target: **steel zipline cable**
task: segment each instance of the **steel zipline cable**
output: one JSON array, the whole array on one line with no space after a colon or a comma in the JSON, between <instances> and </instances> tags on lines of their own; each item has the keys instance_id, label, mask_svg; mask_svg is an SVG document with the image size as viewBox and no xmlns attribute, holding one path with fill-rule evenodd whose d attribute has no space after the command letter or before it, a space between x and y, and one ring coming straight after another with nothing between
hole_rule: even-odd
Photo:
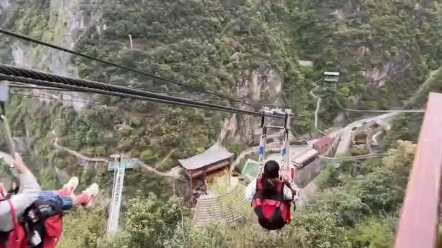
<instances>
[{"instance_id":1,"label":"steel zipline cable","mask_svg":"<svg viewBox=\"0 0 442 248\"><path fill-rule=\"evenodd\" d=\"M229 97L215 92L211 92L197 87L185 84L156 76L143 71L114 63L113 62L101 59L84 54L68 49L45 42L34 39L30 37L19 34L0 28L0 33L23 40L45 46L68 53L85 58L99 62L122 69L140 74L145 76L155 81L160 82L174 84L191 90L208 94L212 95L235 102L254 107L253 105L240 100Z\"/></svg>"},{"instance_id":2,"label":"steel zipline cable","mask_svg":"<svg viewBox=\"0 0 442 248\"><path fill-rule=\"evenodd\" d=\"M81 91L73 90L69 89L65 89L53 87L40 86L36 85L30 86L29 84L25 84L17 82L19 83L17 84L9 84L9 88L20 90L24 89L25 90L46 90L50 91L67 92L76 92L89 93L94 94L93 92ZM291 118L308 117L315 115L312 112L311 114L297 115L291 115ZM214 101L198 99L194 101L203 102L212 102L212 105ZM148 92L158 92L164 94L169 94L162 91L155 91L151 90ZM59 100L63 101L71 102L75 100L63 99ZM32 97L39 98L39 96L35 95ZM80 102L87 103L87 101L78 101ZM278 105L273 105L276 106L281 107ZM270 105L265 105L268 106Z\"/></svg>"},{"instance_id":3,"label":"steel zipline cable","mask_svg":"<svg viewBox=\"0 0 442 248\"><path fill-rule=\"evenodd\" d=\"M14 83L16 84L9 84L9 88L11 89L20 90L42 90L46 91L67 92L77 92L72 90L66 89L62 89L53 87L49 87L33 85L24 84L18 83ZM148 91L158 93L165 95L172 96L181 97L185 97L189 96L182 93L171 93L162 91L150 90ZM194 100L200 102L210 103L220 105L224 103L226 103L221 100L220 102L216 101L205 99L197 98L195 99L189 98L186 99L190 100ZM88 92L83 92L86 93Z\"/></svg>"},{"instance_id":4,"label":"steel zipline cable","mask_svg":"<svg viewBox=\"0 0 442 248\"><path fill-rule=\"evenodd\" d=\"M62 77L57 75L26 69L0 64L0 80L3 80L23 83L71 90L75 91L117 96L127 98L151 101L161 103L183 106L214 110L233 113L243 114L255 116L262 116L263 113L245 110L218 105L200 102L151 92L137 89L98 82L67 77ZM283 119L284 115L276 115L264 114L265 116L274 118Z\"/></svg>"},{"instance_id":5,"label":"steel zipline cable","mask_svg":"<svg viewBox=\"0 0 442 248\"><path fill-rule=\"evenodd\" d=\"M238 113L250 115L261 115L260 113L248 111L232 108L227 107L208 104L209 106L202 105L198 102L191 103L174 100L170 100L160 99L153 97L142 96L104 90L84 87L66 84L60 84L52 82L29 78L0 74L0 80L12 81L24 83L29 84L40 85L50 87L60 87L69 90L79 92L89 93L93 93L105 95L116 96L124 98L129 98L133 99L150 101L154 102L180 106L192 107L211 110L234 113ZM283 118L281 117L275 117L278 118Z\"/></svg>"}]
</instances>

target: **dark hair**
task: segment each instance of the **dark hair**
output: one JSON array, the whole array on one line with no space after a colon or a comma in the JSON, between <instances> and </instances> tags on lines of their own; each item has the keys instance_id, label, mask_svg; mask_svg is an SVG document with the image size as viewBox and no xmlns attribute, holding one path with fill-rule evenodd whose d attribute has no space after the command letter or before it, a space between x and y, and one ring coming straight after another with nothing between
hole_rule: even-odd
<instances>
[{"instance_id":1,"label":"dark hair","mask_svg":"<svg viewBox=\"0 0 442 248\"><path fill-rule=\"evenodd\" d=\"M279 171L280 167L278 163L276 161L272 160L265 162L262 178L271 179L279 178Z\"/></svg>"},{"instance_id":2,"label":"dark hair","mask_svg":"<svg viewBox=\"0 0 442 248\"><path fill-rule=\"evenodd\" d=\"M279 172L280 168L279 164L275 161L273 160L269 160L271 161L266 162L264 166L264 170L262 176L262 181L261 198L267 198L266 196L272 195L272 194L276 193L275 185L276 181L279 177Z\"/></svg>"}]
</instances>

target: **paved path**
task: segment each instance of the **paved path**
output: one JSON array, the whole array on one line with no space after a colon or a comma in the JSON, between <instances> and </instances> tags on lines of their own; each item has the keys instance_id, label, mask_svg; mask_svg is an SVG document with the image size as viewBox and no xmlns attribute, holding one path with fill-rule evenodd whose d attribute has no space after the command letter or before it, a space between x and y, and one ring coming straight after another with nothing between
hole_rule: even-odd
<instances>
[{"instance_id":1,"label":"paved path","mask_svg":"<svg viewBox=\"0 0 442 248\"><path fill-rule=\"evenodd\" d=\"M336 153L336 155L343 154L345 154L348 150L350 146L354 136L368 129L368 125L369 125L371 121L376 121L381 120L383 121L379 124L385 124L390 122L393 120L394 116L398 115L400 112L393 112L395 113L390 113L381 115L379 116L367 118L360 120L354 122L348 125L344 128L340 130L339 129L341 136L341 140L338 146ZM353 131L351 129L355 127L357 127L357 129ZM363 122L366 122L366 124L362 125Z\"/></svg>"}]
</instances>

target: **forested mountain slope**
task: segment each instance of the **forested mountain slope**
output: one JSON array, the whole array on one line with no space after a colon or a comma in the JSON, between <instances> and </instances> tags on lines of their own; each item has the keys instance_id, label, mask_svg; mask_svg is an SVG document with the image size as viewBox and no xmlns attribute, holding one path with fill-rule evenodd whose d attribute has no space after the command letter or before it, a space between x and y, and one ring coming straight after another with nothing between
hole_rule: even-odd
<instances>
[{"instance_id":1,"label":"forested mountain slope","mask_svg":"<svg viewBox=\"0 0 442 248\"><path fill-rule=\"evenodd\" d=\"M329 1L279 0L272 1L242 0L215 1L211 0L125 0L115 1L19 0L11 2L0 0L0 19L3 28L166 78L242 100L258 108L264 104L289 105L297 117L292 121L294 130L298 135L313 131L313 112L317 103L308 93L324 71L338 71L342 74L338 86L321 83L323 99L320 118L322 127L330 126L334 120L358 117L341 111L336 101L349 108L374 109L404 107L421 109L428 90L421 85L430 80L437 86L439 72L430 77L430 72L441 67L442 7L435 1L422 1L340 0ZM318 196L294 216L294 223L283 232L270 238L250 223L222 229L215 227L202 234L190 228L189 210L177 199L161 202L172 195L172 188L166 179L140 170L128 174L126 195L136 199L126 204L124 224L127 236L120 241L106 241L104 237L107 214L104 208L76 212L67 219L65 236L61 247L216 247L273 247L278 244L285 247L391 247L394 228L415 146L407 142L396 143L397 138L415 141L421 120L417 115L412 122L406 116L397 122L389 138L390 155L381 161L348 162L336 168L332 164L323 175ZM12 123L14 135L29 163L38 174L44 188L54 188L72 175L79 175L83 185L97 180L103 189L103 198L107 198L110 179L106 164L79 159L54 146L54 142L89 157L108 158L112 153L123 152L163 172L177 165L177 159L192 156L210 147L217 139L226 114L116 98L67 92L27 91L15 91L7 108ZM0 42L0 62L88 79L152 90L166 91L170 94L248 109L255 108L167 83L156 81L141 75L3 36ZM238 120L239 136L229 144L241 150L252 139L254 119L239 115ZM299 60L313 61L313 67L301 67Z\"/></svg>"},{"instance_id":2,"label":"forested mountain slope","mask_svg":"<svg viewBox=\"0 0 442 248\"><path fill-rule=\"evenodd\" d=\"M441 64L441 41L442 29L440 25L441 11L441 5L436 1L390 1L364 0L356 1L337 0L333 1L288 1L293 7L292 31L297 39L297 43L300 58L313 60L317 70L339 70L342 76L341 83L336 92L332 91L328 95L337 94L339 100L342 104L354 109L390 109L394 107L401 107L415 91L427 78L430 72L438 68ZM334 116L337 111L335 97L329 97L324 100L324 106L329 106L328 115Z\"/></svg>"},{"instance_id":3,"label":"forested mountain slope","mask_svg":"<svg viewBox=\"0 0 442 248\"><path fill-rule=\"evenodd\" d=\"M4 27L51 42L73 47L80 52L138 69L172 80L183 82L210 91L214 91L253 103L265 102L278 105L292 95L283 93L282 87L297 87L296 100L289 104L305 115L315 104L306 93L310 87L305 81L298 65L295 52L291 50L283 20L288 15L283 3L266 5L244 1L228 1L223 3L192 1L122 1L111 4L106 2L67 2L44 1L37 3L30 1L20 1L8 7L9 20ZM210 146L216 139L222 123L223 114L191 109L182 109L145 102L129 101L106 97L64 94L62 99L84 102L73 106L60 101L40 102L41 107L33 109L26 104L34 104L34 100L18 94L12 99L9 110L16 128L15 135L37 135L34 155L71 172L75 171L76 161L67 159L63 154L55 154L51 147L55 135L60 138L59 143L89 156L107 156L117 151L127 153L132 157L138 157L146 163L153 165L163 159L173 149L177 149L160 169L167 169L176 164L176 159L192 156ZM83 59L72 58L62 53L7 39L3 47L3 60L36 69L48 69L57 73L76 75L83 78L128 85L140 88L175 92L182 96L225 104L236 104L208 95L204 95L162 82L155 82L145 77ZM241 117L239 121L246 140L250 138L250 120ZM295 123L301 130L309 130L311 115Z\"/></svg>"}]
</instances>

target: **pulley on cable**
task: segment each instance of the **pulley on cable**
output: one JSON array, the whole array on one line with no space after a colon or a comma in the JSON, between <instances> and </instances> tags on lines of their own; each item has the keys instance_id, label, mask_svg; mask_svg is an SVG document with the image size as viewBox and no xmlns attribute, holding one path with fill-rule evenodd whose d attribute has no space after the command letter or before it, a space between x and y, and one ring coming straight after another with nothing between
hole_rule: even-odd
<instances>
[{"instance_id":1,"label":"pulley on cable","mask_svg":"<svg viewBox=\"0 0 442 248\"><path fill-rule=\"evenodd\" d=\"M287 109L283 110L279 108L269 109L268 107L264 107L260 110L262 114L260 127L262 128L262 133L260 138L259 151L259 160L258 158L259 168L258 177L261 177L264 168L265 154L265 149L267 134L267 130L270 128L275 129L279 129L283 131L283 139L281 143L281 149L280 156L281 154L280 167L280 177L290 182L294 181L294 168L291 168L290 163L289 155L290 143L289 141L290 127L291 109ZM283 126L266 125L266 115L277 115L284 116L284 122Z\"/></svg>"},{"instance_id":2,"label":"pulley on cable","mask_svg":"<svg viewBox=\"0 0 442 248\"><path fill-rule=\"evenodd\" d=\"M294 179L294 169L292 174L291 172L289 154L290 144L289 140L290 126L291 110L287 109L283 110L278 108L271 110L265 107L261 111L262 115L261 122L262 133L259 148L259 170L258 177L247 186L246 191L246 199L252 198L252 207L258 218L258 223L264 228L268 230L277 230L281 229L287 224L291 223L291 204L293 203L294 209L296 209L295 201L298 199L299 191L293 183ZM280 161L279 165L276 161L269 161L264 164L265 156L265 148L268 128L270 128L282 130L283 138L281 144ZM276 114L284 117L284 121L283 126L266 125L265 121L268 114Z\"/></svg>"}]
</instances>

